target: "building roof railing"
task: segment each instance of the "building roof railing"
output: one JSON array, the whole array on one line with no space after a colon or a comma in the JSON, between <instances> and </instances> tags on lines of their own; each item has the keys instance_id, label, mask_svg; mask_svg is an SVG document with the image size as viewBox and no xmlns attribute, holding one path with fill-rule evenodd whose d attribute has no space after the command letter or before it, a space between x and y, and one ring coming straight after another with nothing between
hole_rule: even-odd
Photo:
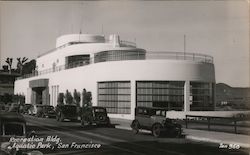
<instances>
[{"instance_id":1,"label":"building roof railing","mask_svg":"<svg viewBox=\"0 0 250 155\"><path fill-rule=\"evenodd\" d=\"M53 68L46 69L38 72L39 71L34 71L30 74L27 74L21 77L18 77L17 80L37 76L60 71L73 68L79 67L96 63L112 61L116 61L133 60L142 60L140 61L147 60L186 60L204 63L213 63L213 57L208 55L202 54L192 53L172 52L145 52L145 55L142 55L142 53L138 51L138 53L134 53L123 55L123 53L120 53L120 55L114 55L113 57L109 55L104 55L100 57L97 58L100 60L104 60L102 61L96 61L93 57L88 60L74 62L72 63L59 66L56 66Z\"/></svg>"},{"instance_id":2,"label":"building roof railing","mask_svg":"<svg viewBox=\"0 0 250 155\"><path fill-rule=\"evenodd\" d=\"M85 42L79 42L73 41L75 42L69 42L63 45L56 48L54 48L46 52L39 55L38 54L38 58L50 53L51 53L57 50L62 49L68 46L79 44L85 44ZM136 43L128 41L122 40L120 40L120 43L121 47L136 47ZM105 42L103 43L110 43L111 41L112 40L105 39ZM90 44L92 43L87 43Z\"/></svg>"}]
</instances>

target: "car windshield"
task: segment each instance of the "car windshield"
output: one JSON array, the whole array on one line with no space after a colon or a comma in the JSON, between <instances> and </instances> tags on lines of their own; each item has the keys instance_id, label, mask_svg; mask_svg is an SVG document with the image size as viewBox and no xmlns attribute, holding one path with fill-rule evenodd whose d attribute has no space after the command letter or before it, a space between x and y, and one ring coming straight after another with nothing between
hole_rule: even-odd
<instances>
[{"instance_id":1,"label":"car windshield","mask_svg":"<svg viewBox=\"0 0 250 155\"><path fill-rule=\"evenodd\" d=\"M45 106L45 109L48 110L53 110L55 108L52 106Z\"/></svg>"},{"instance_id":2,"label":"car windshield","mask_svg":"<svg viewBox=\"0 0 250 155\"><path fill-rule=\"evenodd\" d=\"M4 123L4 134L7 135L23 136L24 134L24 124L18 123Z\"/></svg>"},{"instance_id":3,"label":"car windshield","mask_svg":"<svg viewBox=\"0 0 250 155\"><path fill-rule=\"evenodd\" d=\"M164 116L165 118L166 114L166 111L164 110L155 110L155 115L158 116Z\"/></svg>"},{"instance_id":4,"label":"car windshield","mask_svg":"<svg viewBox=\"0 0 250 155\"><path fill-rule=\"evenodd\" d=\"M100 112L104 113L105 111L105 109L101 108L97 108L93 110L96 112L99 112L102 113Z\"/></svg>"}]
</instances>

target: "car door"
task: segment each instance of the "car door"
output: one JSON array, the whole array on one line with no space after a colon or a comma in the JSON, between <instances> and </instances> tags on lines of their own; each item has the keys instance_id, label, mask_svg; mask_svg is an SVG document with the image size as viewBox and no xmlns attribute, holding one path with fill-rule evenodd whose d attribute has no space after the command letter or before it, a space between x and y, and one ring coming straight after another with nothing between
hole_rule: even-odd
<instances>
[{"instance_id":1,"label":"car door","mask_svg":"<svg viewBox=\"0 0 250 155\"><path fill-rule=\"evenodd\" d=\"M150 118L149 111L150 110L146 109L141 108L143 109L138 109L137 118L137 119L139 122L140 126L144 128L148 128L149 127L151 122L150 123Z\"/></svg>"}]
</instances>

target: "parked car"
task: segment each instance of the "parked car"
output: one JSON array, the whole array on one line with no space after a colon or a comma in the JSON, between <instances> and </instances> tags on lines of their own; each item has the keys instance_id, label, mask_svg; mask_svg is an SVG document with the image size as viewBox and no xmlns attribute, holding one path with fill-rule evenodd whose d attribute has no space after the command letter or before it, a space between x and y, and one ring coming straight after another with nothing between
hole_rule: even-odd
<instances>
[{"instance_id":1,"label":"parked car","mask_svg":"<svg viewBox=\"0 0 250 155\"><path fill-rule=\"evenodd\" d=\"M18 103L10 103L9 105L8 112L14 112L19 113L19 112L20 108L19 110L20 107Z\"/></svg>"},{"instance_id":2,"label":"parked car","mask_svg":"<svg viewBox=\"0 0 250 155\"><path fill-rule=\"evenodd\" d=\"M107 114L106 108L102 107L95 106L93 107L86 107L82 108L81 119L81 125L83 126L96 124L94 125L104 125L109 126L110 124L110 120Z\"/></svg>"},{"instance_id":3,"label":"parked car","mask_svg":"<svg viewBox=\"0 0 250 155\"><path fill-rule=\"evenodd\" d=\"M29 134L27 131L26 121L22 115L14 112L2 112L4 113L0 113L0 143L1 141L0 154L3 155L28 155L26 154L34 155L34 154L39 152L41 155L42 153L38 151L32 151L26 152L29 150L25 149L22 149L16 150L16 148L12 148L8 146L13 146L12 142L10 142L10 138L12 137L19 138L27 138L32 136L31 131Z\"/></svg>"},{"instance_id":4,"label":"parked car","mask_svg":"<svg viewBox=\"0 0 250 155\"><path fill-rule=\"evenodd\" d=\"M182 126L171 119L167 118L166 117L166 109L157 108L143 107L137 107L135 111L136 111L135 119L132 122L131 127L134 133L137 134L139 131L139 129L151 130L153 136L158 137L162 135L162 134L166 134L170 136L180 137L182 133Z\"/></svg>"},{"instance_id":5,"label":"parked car","mask_svg":"<svg viewBox=\"0 0 250 155\"><path fill-rule=\"evenodd\" d=\"M25 104L23 105L22 114L29 114L29 110L32 106L32 104Z\"/></svg>"},{"instance_id":6,"label":"parked car","mask_svg":"<svg viewBox=\"0 0 250 155\"><path fill-rule=\"evenodd\" d=\"M44 105L40 104L32 104L28 111L28 113L29 115L38 116L41 110L42 110L42 106Z\"/></svg>"},{"instance_id":7,"label":"parked car","mask_svg":"<svg viewBox=\"0 0 250 155\"><path fill-rule=\"evenodd\" d=\"M37 114L38 117L50 117L48 118L52 117L56 117L56 113L54 107L50 105L45 105L41 106L41 109Z\"/></svg>"},{"instance_id":8,"label":"parked car","mask_svg":"<svg viewBox=\"0 0 250 155\"><path fill-rule=\"evenodd\" d=\"M65 120L63 119L68 119L72 121L76 121L78 119L77 106L75 105L57 105L55 110L56 114L56 119L57 121L61 121L61 122Z\"/></svg>"}]
</instances>

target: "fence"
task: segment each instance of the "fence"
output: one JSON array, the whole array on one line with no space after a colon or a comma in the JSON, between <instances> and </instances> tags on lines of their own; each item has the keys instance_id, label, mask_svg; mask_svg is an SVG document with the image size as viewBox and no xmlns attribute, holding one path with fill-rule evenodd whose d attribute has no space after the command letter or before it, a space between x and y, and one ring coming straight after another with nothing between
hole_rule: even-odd
<instances>
[{"instance_id":1,"label":"fence","mask_svg":"<svg viewBox=\"0 0 250 155\"><path fill-rule=\"evenodd\" d=\"M222 126L223 127L233 127L234 131L234 133L238 134L238 128L241 127L247 128L250 129L250 125L245 125L239 124L236 122L249 121L250 121L249 117L244 116L234 117L222 117L206 116L188 115L186 115L185 124L187 129L191 123L198 124L208 125L207 126L207 130L215 130L217 129L215 128L212 129L211 126L214 125L221 126L220 130L226 131L228 131L227 129L223 130ZM250 131L246 131L248 132Z\"/></svg>"}]
</instances>

